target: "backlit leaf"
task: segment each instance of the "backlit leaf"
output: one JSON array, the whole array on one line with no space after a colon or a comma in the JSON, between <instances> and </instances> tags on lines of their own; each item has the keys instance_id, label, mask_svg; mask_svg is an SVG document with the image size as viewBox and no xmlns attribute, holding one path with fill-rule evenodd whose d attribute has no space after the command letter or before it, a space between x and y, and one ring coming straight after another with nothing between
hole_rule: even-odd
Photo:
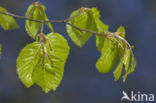
<instances>
[{"instance_id":1,"label":"backlit leaf","mask_svg":"<svg viewBox=\"0 0 156 103\"><path fill-rule=\"evenodd\" d=\"M98 30L97 29L95 19L95 15L98 13L94 12L93 8L89 9L91 8L80 8L80 9L73 12L70 17L72 17L78 13L81 12L80 14L69 21L69 23L70 23L82 29L86 29L94 31ZM85 31L79 31L78 29L74 28L71 26L67 24L67 30L68 34L74 43L80 47L82 47L88 40L92 35L93 34Z\"/></svg>"},{"instance_id":2,"label":"backlit leaf","mask_svg":"<svg viewBox=\"0 0 156 103\"><path fill-rule=\"evenodd\" d=\"M28 45L23 49L22 50L17 60L17 69L19 76L19 77L26 86L29 87L35 83L43 89L46 93L50 91L50 90L54 90L54 92L59 85L62 79L64 71L64 66L69 53L69 47L67 42L62 36L57 33L51 33L47 35L45 43L35 42Z\"/></svg>"},{"instance_id":3,"label":"backlit leaf","mask_svg":"<svg viewBox=\"0 0 156 103\"><path fill-rule=\"evenodd\" d=\"M114 73L115 80L117 81L120 77L122 72L123 66L124 65L125 72L123 78L124 83L128 75L132 73L133 72L134 72L136 64L136 61L134 56L130 54L133 54L131 53L132 51L128 48L127 47L127 46L124 42L120 40L121 44L123 48L120 48L120 59L119 63L117 67L114 71L113 73ZM119 35L124 38L125 38L125 34L126 36L125 31L125 30L123 26L121 26L117 29L117 33L118 32L122 33Z\"/></svg>"},{"instance_id":4,"label":"backlit leaf","mask_svg":"<svg viewBox=\"0 0 156 103\"><path fill-rule=\"evenodd\" d=\"M34 83L34 81L32 79L32 74L34 69L37 62L37 58L35 57L39 54L38 53L40 47L40 43L36 42L29 44L23 48L18 57L17 62L17 70L19 77L26 87L29 87L33 85Z\"/></svg>"},{"instance_id":5,"label":"backlit leaf","mask_svg":"<svg viewBox=\"0 0 156 103\"><path fill-rule=\"evenodd\" d=\"M1 27L5 30L9 30L18 28L19 27L14 18L10 16L4 14L0 14L0 23ZM8 11L4 8L0 6L0 11L6 12Z\"/></svg>"},{"instance_id":6,"label":"backlit leaf","mask_svg":"<svg viewBox=\"0 0 156 103\"><path fill-rule=\"evenodd\" d=\"M128 49L127 49L125 44L120 40L121 44L123 48L120 47L119 50L120 54L120 58L119 63L113 73L114 75L115 81L119 80L119 78L120 78L122 73L123 65L127 63L124 63L125 60L128 64L128 62L124 59L128 59L127 58ZM123 26L120 26L117 30L116 32L119 32L123 34L119 35L124 38L125 38L125 34L126 36L125 31L125 30ZM126 51L126 55L125 53Z\"/></svg>"},{"instance_id":7,"label":"backlit leaf","mask_svg":"<svg viewBox=\"0 0 156 103\"><path fill-rule=\"evenodd\" d=\"M27 12L26 11L26 16L36 20L48 20L48 19L46 15L45 10L46 9L45 6L44 6L38 2L35 2L29 6ZM25 24L26 30L29 35L30 36L35 39L36 39L36 37L38 33L41 28L41 23L39 22L28 20L26 20L26 26ZM46 23L49 28L50 28L51 32L53 32L53 28L51 24L52 23Z\"/></svg>"},{"instance_id":8,"label":"backlit leaf","mask_svg":"<svg viewBox=\"0 0 156 103\"><path fill-rule=\"evenodd\" d=\"M123 63L120 61L118 65L114 71L113 73L115 78L115 81L119 80L120 77L122 73Z\"/></svg>"},{"instance_id":9,"label":"backlit leaf","mask_svg":"<svg viewBox=\"0 0 156 103\"><path fill-rule=\"evenodd\" d=\"M130 67L126 70L125 68L125 73L123 77L123 81L125 82L126 80L128 75L135 71L136 64L136 60L134 56L131 56L131 62Z\"/></svg>"},{"instance_id":10,"label":"backlit leaf","mask_svg":"<svg viewBox=\"0 0 156 103\"><path fill-rule=\"evenodd\" d=\"M125 32L125 28L122 26L120 26L117 30L116 32L119 32L121 37L125 38L126 33Z\"/></svg>"},{"instance_id":11,"label":"backlit leaf","mask_svg":"<svg viewBox=\"0 0 156 103\"><path fill-rule=\"evenodd\" d=\"M96 23L98 30L96 31L100 33L104 33L108 32L109 27L102 22L102 21L98 19L97 18ZM104 36L102 36L96 35L96 45L99 52L101 53L101 49L103 48L104 42Z\"/></svg>"},{"instance_id":12,"label":"backlit leaf","mask_svg":"<svg viewBox=\"0 0 156 103\"><path fill-rule=\"evenodd\" d=\"M116 43L113 42L107 39L104 40L104 45L101 52L101 56L98 61L97 60L96 66L100 73L107 73L111 71L117 62L118 56L118 48L116 44Z\"/></svg>"},{"instance_id":13,"label":"backlit leaf","mask_svg":"<svg viewBox=\"0 0 156 103\"><path fill-rule=\"evenodd\" d=\"M97 30L96 28L96 32L101 33L101 34L104 33L108 32L109 26L104 24L100 19L101 15L100 17L100 12L96 9L98 8L92 8L92 12L94 12L94 16L96 24ZM104 37L102 36L96 35L96 45L99 52L101 53L101 50L104 44Z\"/></svg>"}]
</instances>

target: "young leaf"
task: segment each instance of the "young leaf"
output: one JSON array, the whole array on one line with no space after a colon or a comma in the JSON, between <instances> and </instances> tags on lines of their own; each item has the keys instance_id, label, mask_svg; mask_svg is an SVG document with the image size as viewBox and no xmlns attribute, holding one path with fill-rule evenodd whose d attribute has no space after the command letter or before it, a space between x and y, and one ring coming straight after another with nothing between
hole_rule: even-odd
<instances>
[{"instance_id":1,"label":"young leaf","mask_svg":"<svg viewBox=\"0 0 156 103\"><path fill-rule=\"evenodd\" d=\"M66 40L60 35L56 33L52 33L47 35L47 39L49 40L46 44L45 52L46 50L47 52L47 54L41 56L43 57L39 57L40 59L36 68L34 71L33 80L34 78L35 83L41 87L46 92L47 92L51 89L55 91L58 86L60 83L62 79L64 70L64 65L66 60L68 56L69 51L69 47ZM45 64L42 63L46 62L45 63ZM43 66L44 68L41 67ZM42 54L42 50L41 53Z\"/></svg>"},{"instance_id":2,"label":"young leaf","mask_svg":"<svg viewBox=\"0 0 156 103\"><path fill-rule=\"evenodd\" d=\"M132 55L131 54L132 51L128 48L127 49L127 45L122 41L121 40L121 44L123 48L120 48L120 59L119 63L117 67L113 73L114 73L114 75L116 82L120 77L122 72L122 68L124 64L125 70L125 72L123 78L124 83L127 77L130 73L134 72L135 67L136 65L136 61L134 56ZM124 38L125 38L125 34L126 36L125 31L125 30L123 26L121 26L117 29L117 33L118 32L122 33L119 35ZM130 67L129 65L130 63Z\"/></svg>"},{"instance_id":3,"label":"young leaf","mask_svg":"<svg viewBox=\"0 0 156 103\"><path fill-rule=\"evenodd\" d=\"M123 66L124 64L125 70L126 71L128 71L130 60L130 50L125 47L126 48L120 49L121 54L120 52L120 59L119 63L113 73L115 78L115 81L119 80L120 77L122 72Z\"/></svg>"},{"instance_id":4,"label":"young leaf","mask_svg":"<svg viewBox=\"0 0 156 103\"><path fill-rule=\"evenodd\" d=\"M34 81L32 79L32 74L34 70L35 66L36 65L38 60L37 57L39 51L40 45L40 43L36 42L29 44L23 48L18 57L17 62L17 72L19 76L19 77L25 86L28 88L34 84Z\"/></svg>"},{"instance_id":5,"label":"young leaf","mask_svg":"<svg viewBox=\"0 0 156 103\"><path fill-rule=\"evenodd\" d=\"M82 29L86 29L90 30L95 31L97 30L96 25L95 18L95 14L97 14L96 12L89 8L81 8L77 10L72 13L70 17L72 18L69 22L70 23ZM68 34L72 40L77 46L82 47L88 40L92 35L92 33L89 33L84 31L80 31L67 24L67 30ZM79 15L73 18L72 17L76 15L76 14L80 13Z\"/></svg>"},{"instance_id":6,"label":"young leaf","mask_svg":"<svg viewBox=\"0 0 156 103\"><path fill-rule=\"evenodd\" d=\"M102 74L110 72L113 68L117 62L119 52L118 49L117 44L107 39L104 40L104 45L101 52L102 53L100 59L97 61L96 66L100 73L104 73Z\"/></svg>"},{"instance_id":7,"label":"young leaf","mask_svg":"<svg viewBox=\"0 0 156 103\"><path fill-rule=\"evenodd\" d=\"M33 21L27 20L26 21L25 26L26 30L29 35L30 36L35 39L41 27L41 23ZM42 15L39 9L39 7L34 7L32 10L31 8L32 12L31 10L30 15L27 11L26 16L27 16L33 19L40 20L44 20L43 15L42 17L43 13Z\"/></svg>"},{"instance_id":8,"label":"young leaf","mask_svg":"<svg viewBox=\"0 0 156 103\"><path fill-rule=\"evenodd\" d=\"M125 71L127 71L129 67L130 59L130 55L131 57L130 53L131 53L130 49L126 48L125 47L125 52L123 58L123 62L125 65Z\"/></svg>"},{"instance_id":9,"label":"young leaf","mask_svg":"<svg viewBox=\"0 0 156 103\"><path fill-rule=\"evenodd\" d=\"M97 18L96 23L98 30L96 31L100 33L104 33L108 32L109 27L102 22L102 21L98 19ZM104 42L104 37L102 36L96 35L96 45L99 52L101 53L101 49L103 48Z\"/></svg>"},{"instance_id":10,"label":"young leaf","mask_svg":"<svg viewBox=\"0 0 156 103\"><path fill-rule=\"evenodd\" d=\"M47 35L45 43L35 42L28 45L22 50L17 60L17 70L19 77L26 86L29 87L35 83L43 89L46 93L50 91L50 90L54 90L54 92L59 85L62 79L64 70L64 66L69 53L69 47L67 42L62 36L57 33L51 33Z\"/></svg>"},{"instance_id":11,"label":"young leaf","mask_svg":"<svg viewBox=\"0 0 156 103\"><path fill-rule=\"evenodd\" d=\"M131 64L129 68L126 70L125 68L125 73L123 77L123 81L125 82L127 78L127 76L133 72L134 72L136 65L136 60L134 56L131 56Z\"/></svg>"},{"instance_id":12,"label":"young leaf","mask_svg":"<svg viewBox=\"0 0 156 103\"><path fill-rule=\"evenodd\" d=\"M122 33L119 35L124 38L125 38L126 34L125 32L125 28L122 26L120 26L117 30L116 32Z\"/></svg>"},{"instance_id":13,"label":"young leaf","mask_svg":"<svg viewBox=\"0 0 156 103\"><path fill-rule=\"evenodd\" d=\"M15 29L19 27L17 23L16 22L13 17L3 14L0 14L0 23L1 27L5 30L10 30ZM0 11L6 12L8 11L4 8L0 6Z\"/></svg>"},{"instance_id":14,"label":"young leaf","mask_svg":"<svg viewBox=\"0 0 156 103\"><path fill-rule=\"evenodd\" d=\"M108 31L109 27L109 26L104 24L100 19L101 15L100 17L100 12L96 9L98 8L92 8L92 12L94 12L94 16L96 24L97 30L95 30L99 33L103 33L110 32ZM96 35L96 45L99 52L101 53L101 49L103 48L104 42L104 37L102 36Z\"/></svg>"},{"instance_id":15,"label":"young leaf","mask_svg":"<svg viewBox=\"0 0 156 103\"><path fill-rule=\"evenodd\" d=\"M124 58L128 55L126 54L129 53L127 48L125 44L120 40L121 41L118 41L122 43L120 44L122 47L123 48L120 47L119 50L120 54L120 58L119 63L113 73L115 78L115 81L118 81L122 73L123 65L123 64L127 64L123 62L127 60L124 60L127 58ZM117 30L116 32L120 32L121 33L121 37L125 38L125 34L126 36L125 31L125 30L123 26L120 26ZM127 63L129 63L128 61Z\"/></svg>"},{"instance_id":16,"label":"young leaf","mask_svg":"<svg viewBox=\"0 0 156 103\"><path fill-rule=\"evenodd\" d=\"M120 59L119 63L117 67L114 71L113 73L115 78L115 81L119 80L120 77L122 72L123 66L124 65L126 73L127 72L129 68L130 58L130 49L129 49L125 46L124 45L125 48L120 49Z\"/></svg>"},{"instance_id":17,"label":"young leaf","mask_svg":"<svg viewBox=\"0 0 156 103\"><path fill-rule=\"evenodd\" d=\"M26 16L36 20L48 20L48 19L46 15L45 10L46 9L45 6L44 6L38 2L35 2L29 6L27 12L26 11ZM26 30L29 35L30 36L35 39L36 39L36 37L38 33L41 28L41 23L39 22L34 21L26 20L26 25L25 23ZM51 24L52 23L46 23L49 28L50 28L51 32L53 32L53 28Z\"/></svg>"},{"instance_id":18,"label":"young leaf","mask_svg":"<svg viewBox=\"0 0 156 103\"><path fill-rule=\"evenodd\" d=\"M115 78L115 81L119 80L120 76L121 76L122 72L123 63L120 61L117 67L114 71L113 73Z\"/></svg>"}]
</instances>

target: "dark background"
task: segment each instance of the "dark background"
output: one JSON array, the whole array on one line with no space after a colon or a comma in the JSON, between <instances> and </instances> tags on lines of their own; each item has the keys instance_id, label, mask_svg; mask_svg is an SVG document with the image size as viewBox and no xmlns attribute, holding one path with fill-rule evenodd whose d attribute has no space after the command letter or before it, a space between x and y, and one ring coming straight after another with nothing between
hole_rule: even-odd
<instances>
[{"instance_id":1,"label":"dark background","mask_svg":"<svg viewBox=\"0 0 156 103\"><path fill-rule=\"evenodd\" d=\"M95 64L98 59L100 55L96 49L95 40L95 36L91 37L87 43L82 49L78 48L71 40L66 33L66 29L64 24L53 24L55 31L61 33L68 41L71 48L70 54L66 64L65 69L64 76L62 81L56 92L51 91L47 94L43 92L41 88L35 85L29 88L27 88L23 85L18 77L16 70L16 59L21 49L27 44L34 41L29 37L25 31L25 26L23 20L17 20L21 28L15 30L9 31L5 31L0 28L0 43L3 46L2 51L2 55L0 58L0 103L119 103L124 89L129 95L131 91L145 93L152 93L156 95L156 29L156 0L41 0L39 1L47 7L46 11L48 18L56 20L65 19L69 16L71 12L83 6L90 7L96 7L100 10L101 16L102 21L106 24L110 26L110 31L115 31L122 24L126 29L127 34L126 38L131 44L135 46L134 53L136 57L137 61L136 69L134 73L128 76L126 83L123 83L121 78L118 82L114 82L114 80L112 72L104 75L100 74L95 68ZM10 12L21 15L24 15L30 3L35 0L0 0L0 6L2 6L9 10ZM47 34L48 29L44 30Z\"/></svg>"}]
</instances>

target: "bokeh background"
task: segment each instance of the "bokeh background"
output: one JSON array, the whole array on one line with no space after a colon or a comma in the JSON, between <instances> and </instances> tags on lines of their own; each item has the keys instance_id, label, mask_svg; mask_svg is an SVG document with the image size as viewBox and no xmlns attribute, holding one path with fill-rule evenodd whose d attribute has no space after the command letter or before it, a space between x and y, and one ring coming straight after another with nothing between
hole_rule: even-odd
<instances>
[{"instance_id":1,"label":"bokeh background","mask_svg":"<svg viewBox=\"0 0 156 103\"><path fill-rule=\"evenodd\" d=\"M135 72L128 77L126 83L122 83L122 77L118 82L114 82L114 80L112 72L104 75L101 74L96 70L95 65L96 62L100 56L96 48L95 41L95 36L91 37L87 43L82 49L78 48L71 40L68 36L66 32L66 26L63 24L53 24L55 31L61 33L68 41L71 48L70 54L66 64L65 69L64 76L62 81L56 92L51 91L47 94L42 91L42 89L35 85L28 89L23 85L18 77L16 70L16 59L21 49L27 44L34 41L29 37L25 31L25 26L23 20L17 20L21 28L15 30L9 31L5 31L0 28L0 43L3 46L2 51L2 55L0 58L0 103L117 103L121 102L122 92L124 89L129 95L131 91L145 93L152 93L156 95L156 29L156 0L38 0L47 7L46 13L50 19L58 20L67 18L73 10L75 10L83 6L88 7L96 7L100 10L101 16L102 21L106 24L110 26L110 31L115 31L121 25L125 26L127 34L126 38L131 44L135 46L134 51L137 60L137 64ZM7 8L10 12L21 15L24 15L30 3L35 0L0 0L0 6ZM48 33L48 29L45 29L45 32Z\"/></svg>"}]
</instances>

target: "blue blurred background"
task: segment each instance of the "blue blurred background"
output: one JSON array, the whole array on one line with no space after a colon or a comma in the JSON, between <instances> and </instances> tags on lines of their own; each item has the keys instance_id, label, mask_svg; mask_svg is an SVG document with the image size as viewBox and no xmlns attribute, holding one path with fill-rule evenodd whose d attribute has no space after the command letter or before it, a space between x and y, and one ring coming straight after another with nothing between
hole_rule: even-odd
<instances>
[{"instance_id":1,"label":"blue blurred background","mask_svg":"<svg viewBox=\"0 0 156 103\"><path fill-rule=\"evenodd\" d=\"M42 91L42 89L35 85L29 88L29 89L24 86L19 79L16 70L16 59L21 49L27 44L34 41L29 37L25 31L24 20L17 20L21 28L15 30L9 31L5 31L0 28L0 43L3 46L2 51L2 55L0 58L0 103L119 103L121 99L122 95L122 91L125 90L128 94L131 91L139 91L142 93L154 93L156 96L156 29L156 0L40 0L41 3L44 4L47 8L46 12L48 17L55 20L65 19L69 16L72 11L77 9L83 6L88 7L96 7L100 10L101 16L102 21L106 24L110 26L110 31L115 31L122 24L126 29L127 34L126 38L131 44L135 46L134 53L137 60L137 64L135 72L128 77L126 83L122 83L122 77L118 82L114 82L114 80L112 72L107 74L102 75L96 70L95 65L96 62L100 56L96 49L95 40L95 36L91 37L87 43L82 49L78 48L71 40L68 36L66 32L66 26L63 24L53 24L55 31L61 33L68 41L71 48L70 54L67 62L65 68L64 76L62 81L56 92L51 91L47 94ZM7 8L10 12L21 15L24 15L30 3L35 0L0 0L0 6ZM48 28L44 31L48 34Z\"/></svg>"}]
</instances>

